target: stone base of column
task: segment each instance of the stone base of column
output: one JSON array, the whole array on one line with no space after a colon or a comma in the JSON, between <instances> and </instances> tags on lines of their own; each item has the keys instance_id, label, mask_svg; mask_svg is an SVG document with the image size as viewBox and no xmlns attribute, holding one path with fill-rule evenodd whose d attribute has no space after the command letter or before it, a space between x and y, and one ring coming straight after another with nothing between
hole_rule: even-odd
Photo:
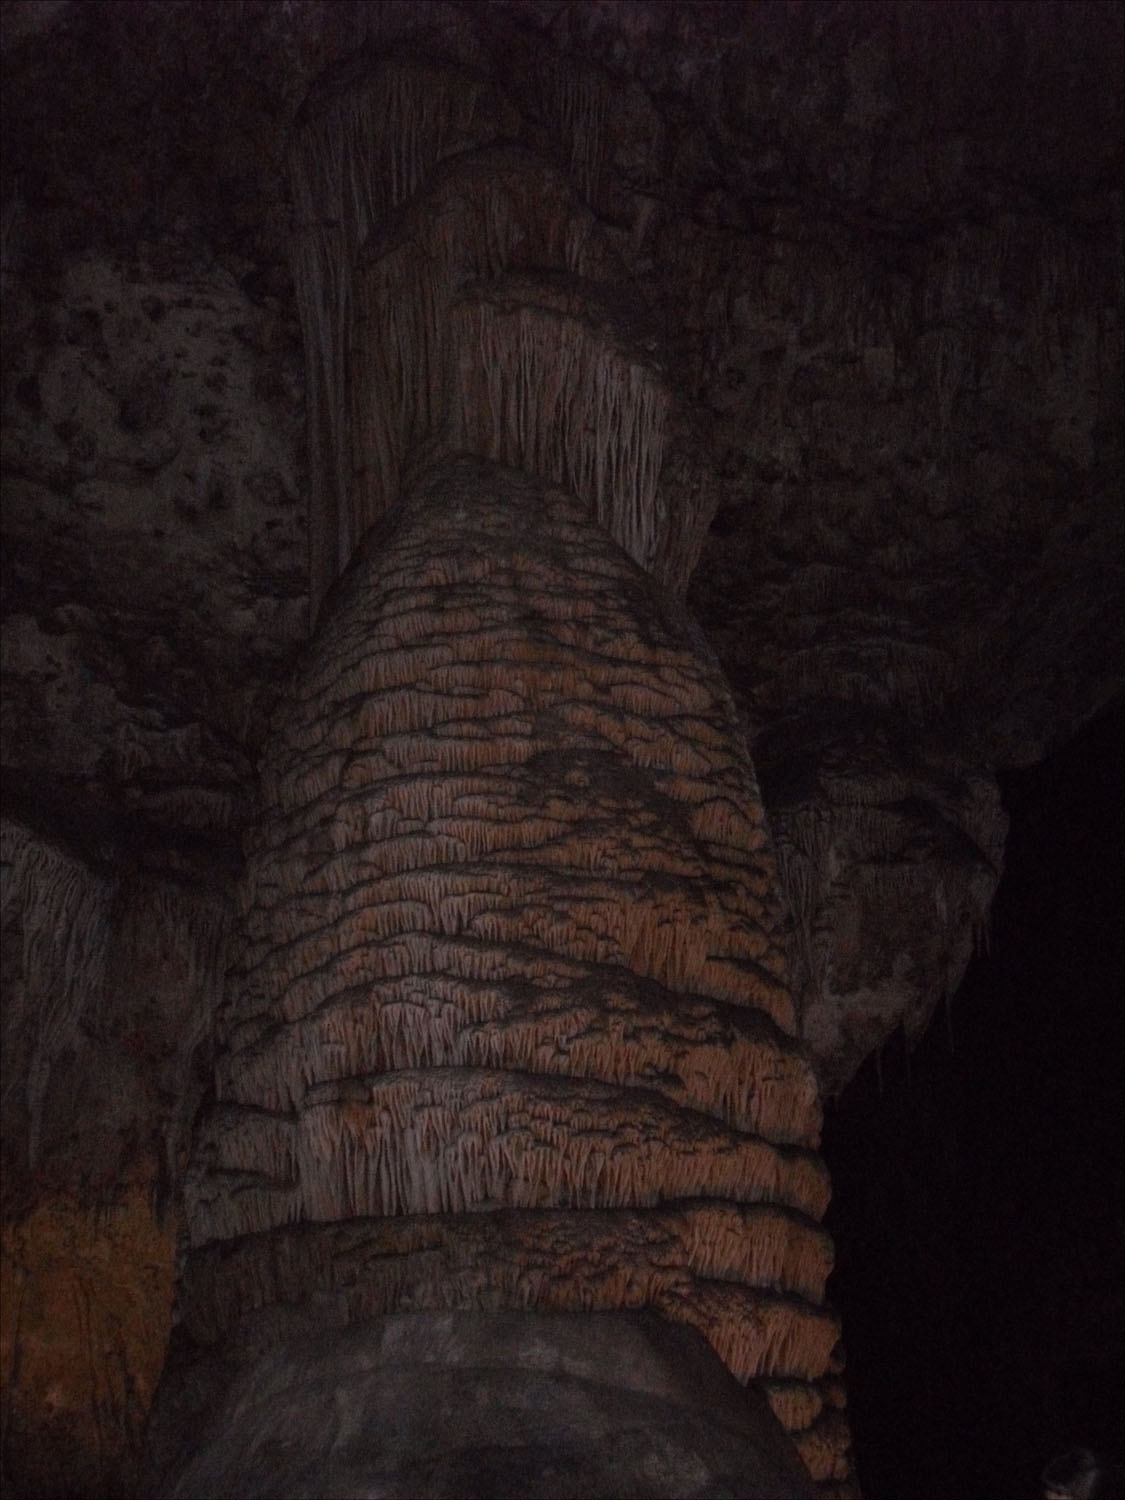
<instances>
[{"instance_id":1,"label":"stone base of column","mask_svg":"<svg viewBox=\"0 0 1125 1500\"><path fill-rule=\"evenodd\" d=\"M543 1497L707 1497L754 1500L803 1500L814 1495L812 1482L763 1398L737 1383L699 1332L642 1313L574 1314L469 1311L398 1313L351 1326L309 1332L307 1312L295 1314L291 1330L279 1327L274 1307L266 1338L172 1362L158 1394L150 1428L146 1493L174 1500L364 1497L368 1500L448 1500L454 1497Z\"/></svg>"}]
</instances>

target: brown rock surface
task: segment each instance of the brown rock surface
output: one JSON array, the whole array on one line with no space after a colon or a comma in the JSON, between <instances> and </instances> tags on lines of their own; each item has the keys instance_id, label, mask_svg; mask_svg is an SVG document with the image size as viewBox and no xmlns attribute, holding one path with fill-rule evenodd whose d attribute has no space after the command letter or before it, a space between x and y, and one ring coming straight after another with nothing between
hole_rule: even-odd
<instances>
[{"instance_id":1,"label":"brown rock surface","mask_svg":"<svg viewBox=\"0 0 1125 1500\"><path fill-rule=\"evenodd\" d=\"M186 1200L193 1249L305 1225L438 1215L460 1264L409 1250L400 1269L389 1239L372 1286L355 1285L369 1313L410 1306L652 1308L702 1329L738 1378L824 1379L839 1330L822 1306L825 1265L816 1223L827 1204L815 1079L794 1042L773 865L745 745L726 688L687 615L589 520L580 502L501 467L463 458L436 467L366 544L340 584L277 710L262 765L263 804L240 889L242 937L219 1041L215 1102L197 1130L198 1168ZM197 1317L213 1325L235 1286L221 1258L188 1268ZM583 1260L543 1275L543 1228L583 1245ZM509 1211L486 1256L473 1249L479 1211ZM332 1237L325 1260L297 1292L307 1297L334 1286ZM268 1271L248 1303L270 1292Z\"/></svg>"},{"instance_id":2,"label":"brown rock surface","mask_svg":"<svg viewBox=\"0 0 1125 1500\"><path fill-rule=\"evenodd\" d=\"M657 341L665 414L656 498L667 530L660 575L685 596L731 683L752 752L790 910L796 1025L825 1088L838 1089L891 1031L919 1034L985 928L1005 837L996 768L1031 763L1072 734L1125 680L1121 416L1121 9L1097 3L1004 6L383 4L9 4L3 5L3 805L35 867L76 859L75 889L104 904L112 974L107 1000L57 984L27 1008L27 931L54 933L5 850L5 1216L18 1229L39 1200L82 1224L113 1182L150 1177L161 1202L178 1198L185 1131L208 1068L191 1061L216 984L192 977L196 907L223 906L256 803L255 768L271 706L308 626L310 515L322 555L326 517L318 432L301 433L323 383L301 354L301 311L288 259L298 203L287 172L294 122L312 85L321 100L354 79L357 48L380 64L406 47L418 121L452 98L437 153L416 141L413 160L435 170L371 206L394 221L362 225L366 286L422 244L465 318L498 325L496 296L470 293L482 277L582 274L584 338L597 286L615 285L611 355L636 321ZM505 154L492 179L536 231L482 260L456 173ZM677 1045L737 1052L752 1073L762 1040L699 1016L701 1035ZM614 1002L645 1067L644 995L626 985ZM476 248L437 264L432 225L443 219ZM61 973L68 949L62 931L40 974ZM117 1472L123 1440L110 1436L98 1472Z\"/></svg>"}]
</instances>

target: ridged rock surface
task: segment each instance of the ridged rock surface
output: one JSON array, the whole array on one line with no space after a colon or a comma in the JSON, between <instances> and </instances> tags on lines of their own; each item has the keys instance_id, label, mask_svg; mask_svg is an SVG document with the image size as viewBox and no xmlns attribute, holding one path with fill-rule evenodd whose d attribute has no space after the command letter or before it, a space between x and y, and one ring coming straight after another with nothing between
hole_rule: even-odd
<instances>
[{"instance_id":1,"label":"ridged rock surface","mask_svg":"<svg viewBox=\"0 0 1125 1500\"><path fill-rule=\"evenodd\" d=\"M377 1242L383 1254L349 1291L354 1310L371 1313L412 1306L649 1307L701 1329L737 1377L816 1383L827 1375L838 1328L822 1301L831 1252L817 1223L827 1203L815 1078L794 1037L773 860L746 748L722 677L687 615L594 524L572 496L469 458L435 469L352 564L277 713L262 770L264 805L240 892L244 938L225 1015L214 1106L197 1132L198 1167L189 1193L188 1321L203 1339L257 1302L339 1288L339 1247Z\"/></svg>"},{"instance_id":2,"label":"ridged rock surface","mask_svg":"<svg viewBox=\"0 0 1125 1500\"><path fill-rule=\"evenodd\" d=\"M1125 681L1122 473L1122 7L1096 0L977 6L904 3L715 4L268 0L158 7L12 0L0 7L0 252L3 449L3 812L18 825L3 910L3 1223L19 1294L4 1304L5 1475L126 1474L137 1423L106 1416L117 1283L88 1277L94 1313L52 1288L54 1206L74 1229L76 1267L122 1253L105 1217L125 1210L139 1278L150 1243L167 1262L164 1209L181 1204L187 1130L210 1066L212 996L241 831L255 820L255 769L269 715L323 591L427 441L453 416L463 444L574 488L613 460L595 433L599 290L608 285L657 333L659 368L614 314L607 361L643 374L634 421L614 430L646 437L638 484L609 531L689 603L743 710L792 918L791 982L801 1039L830 1095L892 1034L919 1037L985 927L1006 830L997 779L1062 745ZM522 441L434 405L469 340L488 356L456 390L491 399L514 371L542 375L547 281L581 281L575 316L554 319L586 387L532 406ZM288 157L312 91L324 129L314 163L340 166L339 125L368 169L333 203L303 201ZM78 929L49 871L74 858L79 888L106 896L111 981L82 990L101 949L66 972ZM290 255L297 228L330 293L312 315ZM153 1342L130 1366L143 1392L169 1326L165 1311L127 1324ZM335 401L346 356L371 400ZM375 87L361 139L362 80ZM339 332L353 313L367 341Z\"/></svg>"}]
</instances>

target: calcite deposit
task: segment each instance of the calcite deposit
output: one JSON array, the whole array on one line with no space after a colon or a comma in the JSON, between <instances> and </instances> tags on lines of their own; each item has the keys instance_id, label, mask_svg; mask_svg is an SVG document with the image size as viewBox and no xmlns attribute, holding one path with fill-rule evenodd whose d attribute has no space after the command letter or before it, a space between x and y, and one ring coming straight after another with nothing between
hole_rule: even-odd
<instances>
[{"instance_id":1,"label":"calcite deposit","mask_svg":"<svg viewBox=\"0 0 1125 1500\"><path fill-rule=\"evenodd\" d=\"M332 1307L334 1327L410 1308L645 1308L702 1329L733 1373L765 1394L826 1494L850 1484L817 1142L819 1108L889 1036L919 1037L986 935L1007 829L996 778L1063 743L1125 683L1121 246L1122 15L1115 5L604 3L12 3L2 10L3 964L4 1465L21 1493L128 1493L179 1287L181 1338L219 1347L272 1306Z\"/></svg>"}]
</instances>

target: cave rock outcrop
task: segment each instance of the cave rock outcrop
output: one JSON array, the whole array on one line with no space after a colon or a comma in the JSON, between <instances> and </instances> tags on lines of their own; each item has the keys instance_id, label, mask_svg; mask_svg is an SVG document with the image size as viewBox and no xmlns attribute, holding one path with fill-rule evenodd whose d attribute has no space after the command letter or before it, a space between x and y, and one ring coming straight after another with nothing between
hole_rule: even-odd
<instances>
[{"instance_id":1,"label":"cave rock outcrop","mask_svg":"<svg viewBox=\"0 0 1125 1500\"><path fill-rule=\"evenodd\" d=\"M661 922L661 882L617 920L591 895L587 951L567 955L567 1006L578 1006L583 965L619 966L619 1031L587 1040L578 1072L537 1043L536 1068L578 1110L575 1078L615 1057L612 1088L645 1090L652 1143L701 1088L658 1060L639 1017L684 981L722 890L768 938L736 1026L717 961L674 1043L711 1083L712 1133L737 1130L749 1079L765 1141L753 1182L814 1143L802 1089L839 1090L889 1034L919 1035L982 939L1004 854L997 771L1035 763L1091 716L1125 681L1121 244L1122 11L1096 0L1014 6L442 3L57 4L2 7L3 877L3 1331L6 1475L30 1494L77 1475L89 1490L128 1490L169 1327L192 1117L210 1082L232 930L245 836L265 837L257 768L312 624L403 522L398 507L466 452L498 477L475 512L484 525L518 472L616 568L638 600L656 586L686 659L730 688L723 739L753 813L752 859L730 887L714 869L674 942ZM393 1307L377 1267L443 1263L448 1284L478 1287L502 1267L505 1216L588 1212L562 1203L462 1214L456 1186L387 1180L402 1207L426 1198L429 1244L406 1213L353 1244L334 1207L358 1190L343 1162L314 1235L276 1222L282 1208L224 1206L199 1179L193 1265L229 1249L224 1277L188 1276L183 1303L202 1338L287 1276L327 1289L355 1256L357 1310ZM791 1199L714 1197L710 1226L760 1223L764 1259L732 1279L817 1305L826 1252L803 1188ZM603 1264L601 1213L635 1262L695 1278L692 1214L641 1203L596 1208L574 1266ZM531 976L488 1064L444 1013L380 1036L400 1064L512 1069L539 1012ZM609 753L624 827L642 816L619 785L634 706L612 733L578 694L566 732L608 739L565 773L543 748L540 811L571 850L567 774L582 774L595 805ZM225 1034L267 1091L311 1089L322 1118L362 1117L331 1068L305 1080L282 1055L308 1016L255 1039L246 1016ZM449 889L438 911L548 940L534 885L559 876L547 858L510 908ZM629 860L684 858L709 812L680 788L660 792L649 853L638 832ZM786 1428L808 1433L838 1408L839 1390L780 1378L769 1395ZM450 680L426 689L519 721L527 706ZM270 1218L277 1254L220 1236L256 1213ZM350 1047L342 1014L325 1019L321 1047ZM512 1105L501 1089L464 1106L494 1114ZM767 1058L790 1102L770 1115ZM831 1473L841 1445L828 1422L820 1469ZM691 737L671 777L695 776Z\"/></svg>"}]
</instances>

